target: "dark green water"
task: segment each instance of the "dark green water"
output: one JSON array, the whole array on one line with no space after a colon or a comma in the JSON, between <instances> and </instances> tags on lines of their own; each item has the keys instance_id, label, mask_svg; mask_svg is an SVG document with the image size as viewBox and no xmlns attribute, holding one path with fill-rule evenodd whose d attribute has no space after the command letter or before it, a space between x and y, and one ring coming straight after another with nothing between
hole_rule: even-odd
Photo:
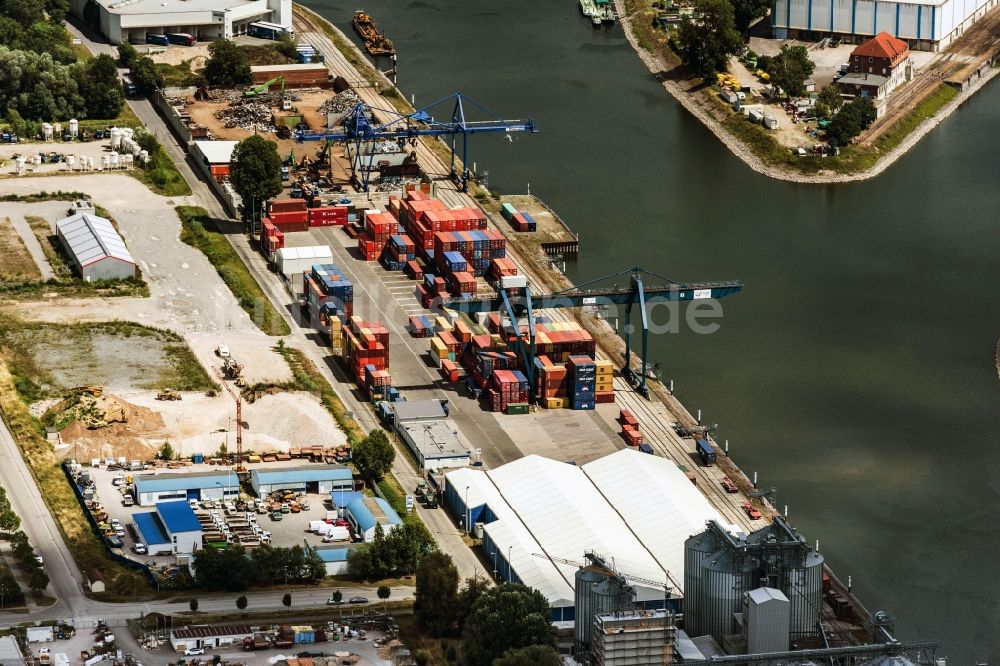
<instances>
[{"instance_id":1,"label":"dark green water","mask_svg":"<svg viewBox=\"0 0 1000 666\"><path fill-rule=\"evenodd\" d=\"M570 0L557 3L370 0L364 7L397 44L401 61L400 89L416 95L417 107L460 89L505 118L534 116L543 132L533 137L477 139L471 157L501 192L524 192L528 184L582 235L582 258L568 270L579 282L639 264L679 280L743 279L745 292L723 302L725 317L717 334L656 336L652 350L689 410L702 409L707 422L717 422L735 460L765 486L776 485L795 525L819 547L842 579L852 576L855 590L868 607L892 612L903 640L939 639L952 664L1000 660L1000 580L992 568L999 563L1000 525L994 511L1000 497L1000 468L995 451L1000 425L1000 394L993 365L994 344L1000 332L1000 245L997 179L1000 172L1000 85L993 83L883 175L866 183L838 186L803 186L770 181L751 172L658 87L617 29L594 32ZM353 7L312 0L309 4L349 33Z\"/></svg>"}]
</instances>

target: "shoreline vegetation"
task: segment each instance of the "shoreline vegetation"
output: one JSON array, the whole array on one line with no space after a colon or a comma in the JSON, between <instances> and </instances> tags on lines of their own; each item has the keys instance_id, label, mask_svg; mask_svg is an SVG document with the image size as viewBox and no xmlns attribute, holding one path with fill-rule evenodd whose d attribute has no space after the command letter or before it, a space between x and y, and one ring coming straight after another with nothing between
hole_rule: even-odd
<instances>
[{"instance_id":1,"label":"shoreline vegetation","mask_svg":"<svg viewBox=\"0 0 1000 666\"><path fill-rule=\"evenodd\" d=\"M886 170L995 76L1000 70L996 67L962 92L944 83L908 114L893 123L871 147L852 145L842 149L840 157L796 157L763 129L746 123L719 99L714 87L687 73L667 42L666 34L652 29L652 14L647 0L614 0L626 39L652 74L673 97L723 143L726 148L755 172L782 181L813 184L856 182L873 178Z\"/></svg>"}]
</instances>

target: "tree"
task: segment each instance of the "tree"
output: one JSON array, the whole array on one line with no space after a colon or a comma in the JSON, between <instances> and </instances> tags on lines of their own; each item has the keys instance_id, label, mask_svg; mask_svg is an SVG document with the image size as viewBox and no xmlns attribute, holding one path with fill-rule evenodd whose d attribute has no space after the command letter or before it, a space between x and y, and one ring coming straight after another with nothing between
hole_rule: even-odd
<instances>
[{"instance_id":1,"label":"tree","mask_svg":"<svg viewBox=\"0 0 1000 666\"><path fill-rule=\"evenodd\" d=\"M265 201L281 193L282 189L280 170L281 162L275 143L255 134L236 144L231 156L230 181L243 202L243 220L248 223L258 217Z\"/></svg>"},{"instance_id":2,"label":"tree","mask_svg":"<svg viewBox=\"0 0 1000 666\"><path fill-rule=\"evenodd\" d=\"M162 76L155 66L155 63L147 56L143 56L136 59L130 69L131 78L137 89L143 92L151 92L163 86L163 80Z\"/></svg>"},{"instance_id":3,"label":"tree","mask_svg":"<svg viewBox=\"0 0 1000 666\"><path fill-rule=\"evenodd\" d=\"M549 620L549 604L545 597L537 590L522 585L504 584L489 590L477 600L470 615L466 620L463 636L462 655L467 666L487 666L508 651L535 645L555 647L554 632Z\"/></svg>"},{"instance_id":4,"label":"tree","mask_svg":"<svg viewBox=\"0 0 1000 666\"><path fill-rule=\"evenodd\" d=\"M173 460L176 455L169 441L165 441L161 446L157 452L156 457L161 460L168 461Z\"/></svg>"},{"instance_id":5,"label":"tree","mask_svg":"<svg viewBox=\"0 0 1000 666\"><path fill-rule=\"evenodd\" d=\"M245 549L240 546L232 546L224 550L219 550L212 548L206 548L199 551L195 569L195 581L200 588L212 591L219 590L233 592L240 592L246 590L248 585L257 578L257 559L248 557ZM256 549L255 554L262 549Z\"/></svg>"},{"instance_id":6,"label":"tree","mask_svg":"<svg viewBox=\"0 0 1000 666\"><path fill-rule=\"evenodd\" d=\"M377 595L379 599L383 600L383 602L389 598L391 594L391 588L387 585L380 585L377 589Z\"/></svg>"},{"instance_id":7,"label":"tree","mask_svg":"<svg viewBox=\"0 0 1000 666\"><path fill-rule=\"evenodd\" d=\"M291 606L292 602L292 596L290 592L286 592L282 598L282 604L287 608Z\"/></svg>"},{"instance_id":8,"label":"tree","mask_svg":"<svg viewBox=\"0 0 1000 666\"><path fill-rule=\"evenodd\" d=\"M423 556L417 567L414 612L422 628L431 636L443 636L451 629L458 593L459 574L451 556L435 550Z\"/></svg>"},{"instance_id":9,"label":"tree","mask_svg":"<svg viewBox=\"0 0 1000 666\"><path fill-rule=\"evenodd\" d=\"M338 589L331 593L331 598L335 604L339 604L343 598L343 593Z\"/></svg>"},{"instance_id":10,"label":"tree","mask_svg":"<svg viewBox=\"0 0 1000 666\"><path fill-rule=\"evenodd\" d=\"M462 629L466 618L470 615L475 604L478 600L490 587L489 580L477 574L470 578L467 578L458 594L457 602L455 610L455 622L459 629Z\"/></svg>"},{"instance_id":11,"label":"tree","mask_svg":"<svg viewBox=\"0 0 1000 666\"><path fill-rule=\"evenodd\" d=\"M44 590L49 584L49 578L45 572L40 567L32 571L29 577L28 583L30 588L33 590L40 591Z\"/></svg>"},{"instance_id":12,"label":"tree","mask_svg":"<svg viewBox=\"0 0 1000 666\"><path fill-rule=\"evenodd\" d=\"M248 604L248 598L244 595L240 595L236 600L236 606L238 610L243 611L247 608Z\"/></svg>"},{"instance_id":13,"label":"tree","mask_svg":"<svg viewBox=\"0 0 1000 666\"><path fill-rule=\"evenodd\" d=\"M123 68L130 69L138 57L138 53L132 44L127 41L125 41L118 45L117 50L119 62Z\"/></svg>"},{"instance_id":14,"label":"tree","mask_svg":"<svg viewBox=\"0 0 1000 666\"><path fill-rule=\"evenodd\" d=\"M729 56L739 51L742 46L742 41L734 23L733 6L726 0L696 0L694 16L698 19L687 16L682 20L677 37L678 52L684 64L690 68L695 74L706 80L714 80L716 73L725 71Z\"/></svg>"},{"instance_id":15,"label":"tree","mask_svg":"<svg viewBox=\"0 0 1000 666\"><path fill-rule=\"evenodd\" d=\"M385 431L381 429L376 429L369 434L354 447L352 455L353 460L360 473L366 478L377 481L383 477L390 469L395 457L395 450Z\"/></svg>"},{"instance_id":16,"label":"tree","mask_svg":"<svg viewBox=\"0 0 1000 666\"><path fill-rule=\"evenodd\" d=\"M804 82L813 74L815 64L810 60L807 49L803 46L793 46L786 44L781 47L779 54L772 58L768 70L772 83L781 88L789 97L799 97L805 94Z\"/></svg>"},{"instance_id":17,"label":"tree","mask_svg":"<svg viewBox=\"0 0 1000 666\"><path fill-rule=\"evenodd\" d=\"M192 598L189 602L189 607L192 613L197 613L199 605L199 602L197 598Z\"/></svg>"},{"instance_id":18,"label":"tree","mask_svg":"<svg viewBox=\"0 0 1000 666\"><path fill-rule=\"evenodd\" d=\"M500 657L493 661L492 666L560 666L561 660L559 655L554 648L548 645L532 645L526 647L507 651Z\"/></svg>"},{"instance_id":19,"label":"tree","mask_svg":"<svg viewBox=\"0 0 1000 666\"><path fill-rule=\"evenodd\" d=\"M817 95L817 113L824 117L830 117L841 108L843 104L843 100L838 89L835 84L831 84L822 88ZM821 104L825 108L826 112L822 114L819 114L819 108Z\"/></svg>"},{"instance_id":20,"label":"tree","mask_svg":"<svg viewBox=\"0 0 1000 666\"><path fill-rule=\"evenodd\" d=\"M827 138L830 144L836 146L844 146L850 143L851 139L866 129L876 119L876 110L871 99L863 97L854 100L844 105L841 109L833 118L827 128Z\"/></svg>"},{"instance_id":21,"label":"tree","mask_svg":"<svg viewBox=\"0 0 1000 666\"><path fill-rule=\"evenodd\" d=\"M760 18L765 17L772 4L767 0L730 0L733 8L734 16L734 23L744 42L749 38L749 31L750 25Z\"/></svg>"},{"instance_id":22,"label":"tree","mask_svg":"<svg viewBox=\"0 0 1000 666\"><path fill-rule=\"evenodd\" d=\"M106 54L101 54L89 60L82 68L78 81L80 90L86 102L88 117L93 118L109 119L117 117L124 102L124 96L118 76L116 63L112 57Z\"/></svg>"},{"instance_id":23,"label":"tree","mask_svg":"<svg viewBox=\"0 0 1000 666\"><path fill-rule=\"evenodd\" d=\"M251 70L245 52L232 41L220 38L209 45L209 56L204 73L205 78L210 85L230 87L251 82Z\"/></svg>"}]
</instances>

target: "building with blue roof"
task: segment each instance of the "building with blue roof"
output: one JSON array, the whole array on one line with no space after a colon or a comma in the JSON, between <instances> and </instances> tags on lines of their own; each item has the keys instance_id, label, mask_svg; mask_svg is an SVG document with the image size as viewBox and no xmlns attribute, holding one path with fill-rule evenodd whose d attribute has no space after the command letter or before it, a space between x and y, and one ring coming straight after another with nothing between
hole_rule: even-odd
<instances>
[{"instance_id":1,"label":"building with blue roof","mask_svg":"<svg viewBox=\"0 0 1000 666\"><path fill-rule=\"evenodd\" d=\"M365 543L373 540L375 535L375 526L381 523L383 531L386 534L397 526L403 524L399 516L386 501L378 497L363 496L350 501L345 508L345 518L352 526L356 534L360 536Z\"/></svg>"},{"instance_id":2,"label":"building with blue roof","mask_svg":"<svg viewBox=\"0 0 1000 666\"><path fill-rule=\"evenodd\" d=\"M151 555L190 554L200 549L203 541L203 532L200 522L186 501L157 502L154 512L137 513L133 515L133 523L141 539Z\"/></svg>"},{"instance_id":3,"label":"building with blue roof","mask_svg":"<svg viewBox=\"0 0 1000 666\"><path fill-rule=\"evenodd\" d=\"M252 469L251 474L251 486L258 497L264 497L275 491L287 490L294 492L325 494L335 491L353 491L353 474L349 468L343 465L335 465L314 464L308 466L266 469Z\"/></svg>"},{"instance_id":4,"label":"building with blue roof","mask_svg":"<svg viewBox=\"0 0 1000 666\"><path fill-rule=\"evenodd\" d=\"M239 479L235 473L212 472L176 473L160 473L137 475L134 480L135 486L135 501L140 506L152 506L158 502L177 500L219 500L235 498L239 495Z\"/></svg>"}]
</instances>

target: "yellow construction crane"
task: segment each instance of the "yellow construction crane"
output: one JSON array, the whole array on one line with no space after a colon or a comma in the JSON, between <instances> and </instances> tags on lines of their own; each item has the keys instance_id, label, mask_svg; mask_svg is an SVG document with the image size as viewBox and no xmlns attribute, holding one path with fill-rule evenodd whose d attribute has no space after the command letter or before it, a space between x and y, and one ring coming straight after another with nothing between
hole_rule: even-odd
<instances>
[{"instance_id":1,"label":"yellow construction crane","mask_svg":"<svg viewBox=\"0 0 1000 666\"><path fill-rule=\"evenodd\" d=\"M215 366L215 371L224 387L234 400L236 404L236 461L233 469L238 473L245 471L243 463L242 424L242 399L239 393L232 388L227 382L222 370Z\"/></svg>"}]
</instances>

